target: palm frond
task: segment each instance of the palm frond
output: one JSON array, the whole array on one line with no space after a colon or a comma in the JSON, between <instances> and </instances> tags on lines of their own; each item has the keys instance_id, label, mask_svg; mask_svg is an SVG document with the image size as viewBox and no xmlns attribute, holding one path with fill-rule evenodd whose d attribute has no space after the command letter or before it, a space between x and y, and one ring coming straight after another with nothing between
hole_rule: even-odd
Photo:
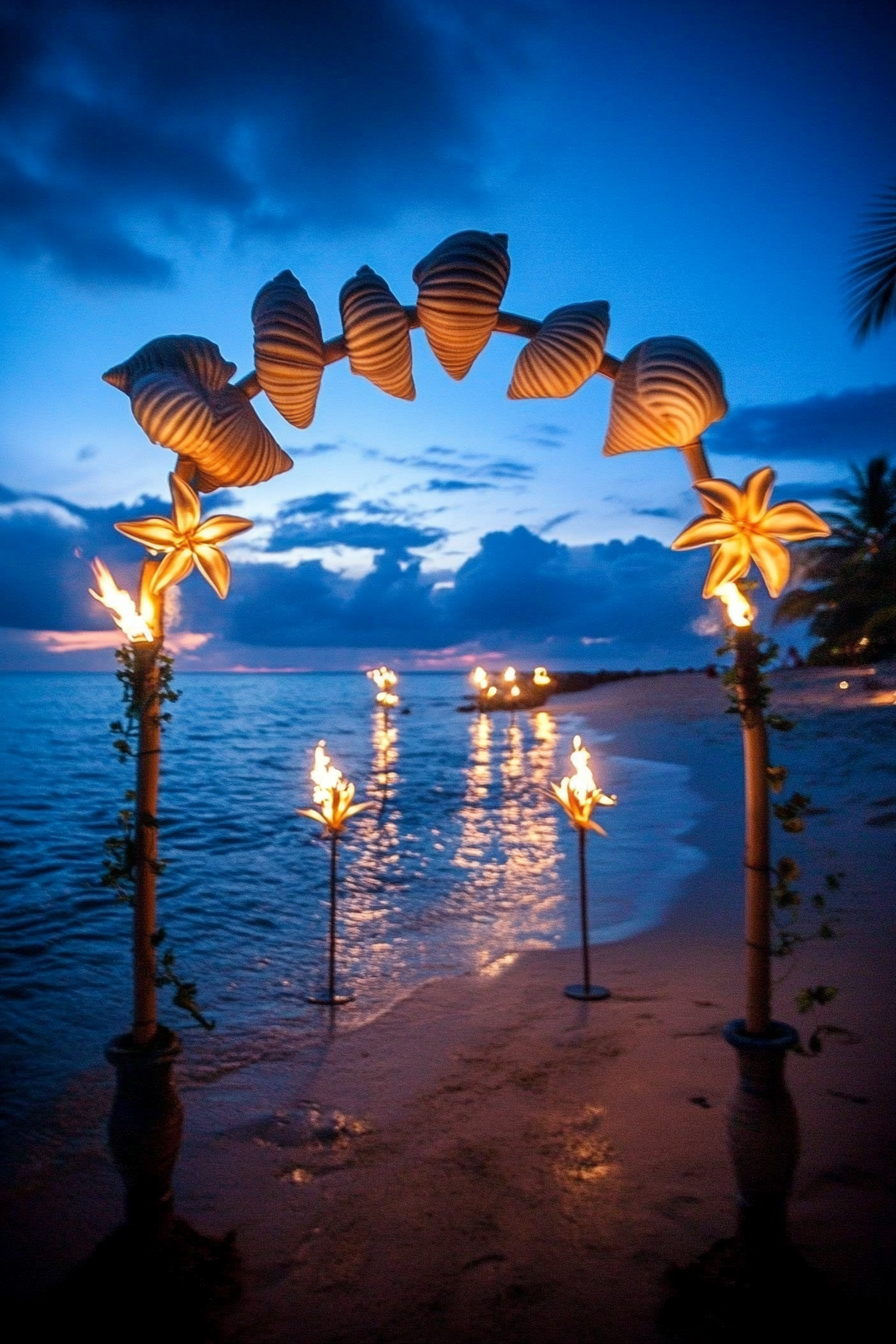
<instances>
[{"instance_id":1,"label":"palm frond","mask_svg":"<svg viewBox=\"0 0 896 1344\"><path fill-rule=\"evenodd\" d=\"M856 242L853 262L845 279L847 315L857 343L861 342L896 315L896 179L882 191L866 215Z\"/></svg>"}]
</instances>

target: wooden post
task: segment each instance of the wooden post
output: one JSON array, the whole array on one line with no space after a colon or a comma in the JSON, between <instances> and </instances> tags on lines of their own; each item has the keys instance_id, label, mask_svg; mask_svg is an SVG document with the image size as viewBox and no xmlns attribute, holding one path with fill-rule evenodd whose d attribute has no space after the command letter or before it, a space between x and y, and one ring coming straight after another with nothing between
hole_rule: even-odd
<instances>
[{"instance_id":1,"label":"wooden post","mask_svg":"<svg viewBox=\"0 0 896 1344\"><path fill-rule=\"evenodd\" d=\"M746 1031L748 1035L762 1036L768 1032L771 1012L769 800L767 731L761 701L761 671L758 660L760 636L749 627L735 632L736 688L742 726L745 788L745 934L746 956Z\"/></svg>"},{"instance_id":2,"label":"wooden post","mask_svg":"<svg viewBox=\"0 0 896 1344\"><path fill-rule=\"evenodd\" d=\"M150 1044L157 1032L156 953L152 940L156 930L156 871L158 855L158 795L161 747L161 714L158 658L162 645L162 606L159 600L154 641L133 643L135 677L134 696L139 719L135 812L135 886L133 920L133 984L134 992L133 1041L137 1046ZM141 592L145 590L156 568L155 562L145 561L141 575Z\"/></svg>"}]
</instances>

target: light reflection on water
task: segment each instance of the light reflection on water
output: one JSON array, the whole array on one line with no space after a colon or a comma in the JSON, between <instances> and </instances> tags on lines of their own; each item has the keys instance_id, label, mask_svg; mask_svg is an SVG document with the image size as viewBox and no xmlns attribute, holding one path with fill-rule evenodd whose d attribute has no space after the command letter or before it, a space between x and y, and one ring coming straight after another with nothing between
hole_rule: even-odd
<instances>
[{"instance_id":1,"label":"light reflection on water","mask_svg":"<svg viewBox=\"0 0 896 1344\"><path fill-rule=\"evenodd\" d=\"M210 1037L167 1006L164 1015L186 1038L187 1075L198 1081L258 1059L285 1057L321 1032L322 1010L305 1005L304 995L324 981L328 858L318 827L294 814L311 799L308 775L314 743L324 737L334 761L375 806L352 820L340 849L338 977L358 998L338 1019L345 1026L365 1021L432 975L501 969L510 951L576 942L574 836L546 789L567 770L571 736L584 726L558 710L484 716L455 713L467 687L459 674L404 676L401 688L408 715L372 710L369 684L362 675L230 677L198 674L179 679L184 694L165 742L160 841L169 866L161 883L160 911L185 978L198 980L200 1002L219 1024ZM3 677L6 724L2 763L6 860L2 882L4 1056L17 1076L13 1120L59 1089L74 1070L101 1063L103 1041L128 1023L128 913L98 886L102 847L128 780L112 758L105 726L117 712L117 687L112 677L64 674ZM585 730L599 784L620 796L604 840L593 836L588 848L594 940L624 938L659 920L681 879L699 865L700 855L681 841L699 805L680 766L613 758L594 732Z\"/></svg>"}]
</instances>

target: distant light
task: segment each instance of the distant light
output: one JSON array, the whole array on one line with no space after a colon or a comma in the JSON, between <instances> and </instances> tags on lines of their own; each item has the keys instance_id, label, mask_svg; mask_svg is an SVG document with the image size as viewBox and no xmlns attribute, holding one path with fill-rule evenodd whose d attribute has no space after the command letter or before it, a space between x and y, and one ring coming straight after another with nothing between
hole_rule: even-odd
<instances>
[{"instance_id":1,"label":"distant light","mask_svg":"<svg viewBox=\"0 0 896 1344\"><path fill-rule=\"evenodd\" d=\"M513 685L510 690L511 697L518 697L520 694L520 689L518 685Z\"/></svg>"},{"instance_id":2,"label":"distant light","mask_svg":"<svg viewBox=\"0 0 896 1344\"><path fill-rule=\"evenodd\" d=\"M533 681L535 685L543 686L550 684L551 680L545 668L540 666L535 669L533 675Z\"/></svg>"},{"instance_id":3,"label":"distant light","mask_svg":"<svg viewBox=\"0 0 896 1344\"><path fill-rule=\"evenodd\" d=\"M487 692L487 698L492 698L498 694L496 686L490 686Z\"/></svg>"},{"instance_id":4,"label":"distant light","mask_svg":"<svg viewBox=\"0 0 896 1344\"><path fill-rule=\"evenodd\" d=\"M505 682L511 683L515 681L517 676L516 669L509 665L505 670L503 676Z\"/></svg>"},{"instance_id":5,"label":"distant light","mask_svg":"<svg viewBox=\"0 0 896 1344\"><path fill-rule=\"evenodd\" d=\"M849 686L849 682L845 680L841 680L839 683L839 688L842 690L846 690Z\"/></svg>"}]
</instances>

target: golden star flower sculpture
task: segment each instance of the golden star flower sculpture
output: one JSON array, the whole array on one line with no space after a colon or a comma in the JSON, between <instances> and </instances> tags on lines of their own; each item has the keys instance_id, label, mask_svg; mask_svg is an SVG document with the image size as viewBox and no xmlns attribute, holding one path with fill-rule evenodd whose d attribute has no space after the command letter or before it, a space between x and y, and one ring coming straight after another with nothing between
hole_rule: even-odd
<instances>
[{"instance_id":1,"label":"golden star flower sculpture","mask_svg":"<svg viewBox=\"0 0 896 1344\"><path fill-rule=\"evenodd\" d=\"M184 481L172 473L169 477L172 500L172 514L170 519L154 516L131 522L114 524L117 531L141 543L154 553L165 552L164 557L152 577L151 590L157 594L186 578L195 566L223 600L229 589L231 570L229 562L219 547L220 543L254 526L251 521L229 515L214 515L202 521L198 494Z\"/></svg>"},{"instance_id":2,"label":"golden star flower sculpture","mask_svg":"<svg viewBox=\"0 0 896 1344\"><path fill-rule=\"evenodd\" d=\"M694 486L709 511L687 526L671 544L673 550L684 550L710 545L715 547L702 595L708 598L716 595L721 587L747 575L752 561L756 564L773 599L784 589L790 574L790 557L783 543L830 536L830 528L810 507L797 501L785 501L768 508L776 472L766 466L748 475L741 490L725 479L710 478L696 482Z\"/></svg>"},{"instance_id":3,"label":"golden star flower sculpture","mask_svg":"<svg viewBox=\"0 0 896 1344\"><path fill-rule=\"evenodd\" d=\"M319 808L297 809L298 814L322 823L334 836L340 833L348 819L360 812L373 806L372 802L353 803L355 784L343 779L342 772L331 764L330 758L325 752L325 741L320 741L315 749L314 766L310 774L314 787L312 797Z\"/></svg>"},{"instance_id":4,"label":"golden star flower sculpture","mask_svg":"<svg viewBox=\"0 0 896 1344\"><path fill-rule=\"evenodd\" d=\"M571 777L564 777L559 785L551 781L551 793L567 814L573 826L580 830L592 830L606 837L606 831L590 817L596 806L614 806L617 802L617 796L605 794L597 785L588 763L591 755L583 745L580 735L576 735L573 740L573 748L570 759L575 771Z\"/></svg>"}]
</instances>

